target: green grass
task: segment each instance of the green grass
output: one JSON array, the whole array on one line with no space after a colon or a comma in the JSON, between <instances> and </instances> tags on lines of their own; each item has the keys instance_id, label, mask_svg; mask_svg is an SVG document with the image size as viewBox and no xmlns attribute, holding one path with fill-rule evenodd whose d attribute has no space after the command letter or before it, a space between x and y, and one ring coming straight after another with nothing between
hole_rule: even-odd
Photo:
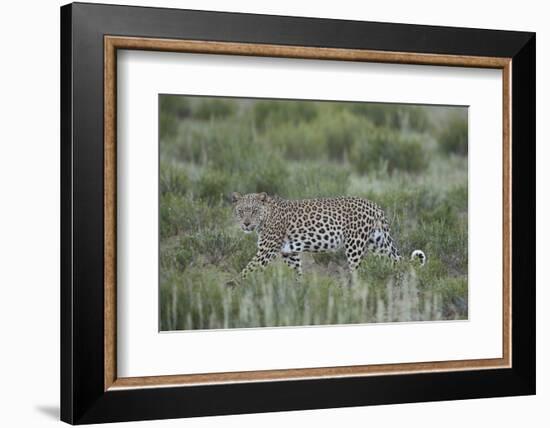
<instances>
[{"instance_id":1,"label":"green grass","mask_svg":"<svg viewBox=\"0 0 550 428\"><path fill-rule=\"evenodd\" d=\"M160 320L161 330L228 328L461 319L468 317L467 159L462 150L448 150L442 147L442 135L456 135L466 122L466 110L373 104L267 101L161 96L160 135ZM358 281L350 289L347 285L346 259L341 252L304 255L304 279L298 283L290 269L279 260L263 271L257 272L233 290L224 284L237 276L256 251L255 235L244 235L234 223L229 196L234 190L243 193L264 191L289 198L353 195L371 199L384 209L392 227L392 233L405 259L416 248L426 251L429 263L422 269L405 262L395 266L385 260L371 256L363 260L358 272Z\"/></svg>"}]
</instances>

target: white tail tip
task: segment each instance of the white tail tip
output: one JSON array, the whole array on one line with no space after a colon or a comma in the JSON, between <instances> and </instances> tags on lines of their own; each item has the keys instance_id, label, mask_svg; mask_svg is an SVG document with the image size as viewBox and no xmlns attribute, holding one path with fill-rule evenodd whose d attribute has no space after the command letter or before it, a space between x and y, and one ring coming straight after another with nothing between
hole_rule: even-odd
<instances>
[{"instance_id":1,"label":"white tail tip","mask_svg":"<svg viewBox=\"0 0 550 428\"><path fill-rule=\"evenodd\" d=\"M426 257L424 252L420 250L414 250L411 255L411 260L413 261L416 259L418 259L420 263L420 266L423 266L426 262Z\"/></svg>"}]
</instances>

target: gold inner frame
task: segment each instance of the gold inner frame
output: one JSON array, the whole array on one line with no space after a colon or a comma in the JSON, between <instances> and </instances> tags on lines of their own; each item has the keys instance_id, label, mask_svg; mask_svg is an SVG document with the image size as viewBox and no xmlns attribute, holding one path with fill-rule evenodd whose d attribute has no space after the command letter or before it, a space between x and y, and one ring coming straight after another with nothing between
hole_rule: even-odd
<instances>
[{"instance_id":1,"label":"gold inner frame","mask_svg":"<svg viewBox=\"0 0 550 428\"><path fill-rule=\"evenodd\" d=\"M105 36L104 41L104 387L105 391L112 389L172 386L190 386L200 384L210 384L320 378L354 377L374 375L504 368L511 367L511 191L512 176L511 149L511 58L409 53L346 49L241 43ZM116 127L117 49L272 57L428 65L502 69L503 93L503 321L502 329L503 339L502 358L391 364L365 365L216 373L117 378L116 357L116 200L117 178L116 161Z\"/></svg>"}]
</instances>

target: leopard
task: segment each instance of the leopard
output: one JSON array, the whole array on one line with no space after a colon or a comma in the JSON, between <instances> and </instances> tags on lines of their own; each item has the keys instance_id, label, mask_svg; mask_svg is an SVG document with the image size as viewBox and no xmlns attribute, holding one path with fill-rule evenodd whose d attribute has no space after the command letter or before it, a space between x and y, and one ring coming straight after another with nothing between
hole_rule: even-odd
<instances>
[{"instance_id":1,"label":"leopard","mask_svg":"<svg viewBox=\"0 0 550 428\"><path fill-rule=\"evenodd\" d=\"M269 195L265 192L244 194L233 192L231 198L235 220L239 228L246 234L255 232L257 236L257 252L234 281L230 281L229 285L236 285L254 271L265 267L279 256L296 274L299 280L302 276L302 253L313 253L337 251L343 249L347 260L350 285L357 281L357 270L361 261L368 253L387 257L394 263L402 261L402 257L390 233L390 226L384 212L376 203L361 197L347 196L307 199L285 199L276 195ZM410 260L424 266L427 260L425 253L417 249L411 253Z\"/></svg>"}]
</instances>

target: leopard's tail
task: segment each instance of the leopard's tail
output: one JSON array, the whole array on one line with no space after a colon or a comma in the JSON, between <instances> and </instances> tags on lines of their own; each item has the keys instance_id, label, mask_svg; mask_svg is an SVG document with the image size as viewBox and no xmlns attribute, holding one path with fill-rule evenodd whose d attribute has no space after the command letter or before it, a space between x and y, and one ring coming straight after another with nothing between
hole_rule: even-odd
<instances>
[{"instance_id":1,"label":"leopard's tail","mask_svg":"<svg viewBox=\"0 0 550 428\"><path fill-rule=\"evenodd\" d=\"M415 250L411 253L411 261L418 260L420 264L420 266L424 266L426 262L427 259L425 253L421 250L417 250L419 249Z\"/></svg>"}]
</instances>

